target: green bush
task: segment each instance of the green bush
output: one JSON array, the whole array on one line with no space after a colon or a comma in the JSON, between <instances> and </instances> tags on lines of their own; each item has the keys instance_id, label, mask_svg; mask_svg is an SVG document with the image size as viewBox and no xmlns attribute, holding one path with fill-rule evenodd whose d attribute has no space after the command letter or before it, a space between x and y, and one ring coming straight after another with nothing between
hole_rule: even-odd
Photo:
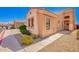
<instances>
[{"instance_id":1,"label":"green bush","mask_svg":"<svg viewBox=\"0 0 79 59\"><path fill-rule=\"evenodd\" d=\"M22 29L24 30L20 30L20 31L22 34L26 34L26 30Z\"/></svg>"},{"instance_id":2,"label":"green bush","mask_svg":"<svg viewBox=\"0 0 79 59\"><path fill-rule=\"evenodd\" d=\"M22 34L31 35L31 32L25 28L27 27L27 26L23 24L22 25L21 24L19 28L20 30L20 31Z\"/></svg>"},{"instance_id":3,"label":"green bush","mask_svg":"<svg viewBox=\"0 0 79 59\"><path fill-rule=\"evenodd\" d=\"M38 37L38 35L33 34L31 35L33 39L37 39Z\"/></svg>"},{"instance_id":4,"label":"green bush","mask_svg":"<svg viewBox=\"0 0 79 59\"><path fill-rule=\"evenodd\" d=\"M25 34L21 40L21 44L26 45L32 44L33 41L31 36L26 35Z\"/></svg>"},{"instance_id":5,"label":"green bush","mask_svg":"<svg viewBox=\"0 0 79 59\"><path fill-rule=\"evenodd\" d=\"M24 30L20 30L20 31L22 34L31 35L31 32L28 30L22 29Z\"/></svg>"},{"instance_id":6,"label":"green bush","mask_svg":"<svg viewBox=\"0 0 79 59\"><path fill-rule=\"evenodd\" d=\"M19 29L26 29L26 25L23 24L19 26Z\"/></svg>"}]
</instances>

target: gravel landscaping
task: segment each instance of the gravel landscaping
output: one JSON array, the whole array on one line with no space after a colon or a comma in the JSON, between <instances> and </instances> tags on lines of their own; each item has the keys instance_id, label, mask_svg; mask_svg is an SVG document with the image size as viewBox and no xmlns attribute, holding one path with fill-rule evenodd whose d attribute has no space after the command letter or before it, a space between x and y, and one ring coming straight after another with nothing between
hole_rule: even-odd
<instances>
[{"instance_id":1,"label":"gravel landscaping","mask_svg":"<svg viewBox=\"0 0 79 59\"><path fill-rule=\"evenodd\" d=\"M19 45L20 43L22 47L23 47L30 46L28 45L25 46L21 44L21 40L23 36L23 34L16 34L14 35L17 40L19 43ZM42 40L43 39L38 38L37 39L33 39L33 43L31 44L30 45L34 44Z\"/></svg>"}]
</instances>

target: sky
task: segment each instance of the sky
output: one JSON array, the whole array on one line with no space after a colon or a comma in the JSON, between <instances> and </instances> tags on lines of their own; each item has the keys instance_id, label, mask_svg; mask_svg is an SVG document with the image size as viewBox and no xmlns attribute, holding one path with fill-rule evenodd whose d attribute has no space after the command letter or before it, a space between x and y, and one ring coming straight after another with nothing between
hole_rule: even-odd
<instances>
[{"instance_id":1,"label":"sky","mask_svg":"<svg viewBox=\"0 0 79 59\"><path fill-rule=\"evenodd\" d=\"M8 23L9 21L9 23L14 21L17 20L22 21L26 20L26 15L30 9L29 7L0 7L0 23ZM79 24L79 14L78 16L79 12L79 8L77 7L41 7L39 8L43 8L55 13L57 13L68 9L72 8L76 11L74 12L75 14L76 23Z\"/></svg>"}]
</instances>

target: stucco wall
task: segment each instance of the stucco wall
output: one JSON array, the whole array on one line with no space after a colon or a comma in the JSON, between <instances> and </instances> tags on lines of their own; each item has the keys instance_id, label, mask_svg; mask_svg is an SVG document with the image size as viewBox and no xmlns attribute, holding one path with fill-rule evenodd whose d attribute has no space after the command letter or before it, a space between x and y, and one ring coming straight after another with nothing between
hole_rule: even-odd
<instances>
[{"instance_id":1,"label":"stucco wall","mask_svg":"<svg viewBox=\"0 0 79 59\"><path fill-rule=\"evenodd\" d=\"M67 20L71 21L69 23L69 30L71 30L71 31L75 29L75 19L74 10L72 9L70 9L64 12L64 16L68 16L67 15L71 17ZM63 19L66 20L68 19Z\"/></svg>"},{"instance_id":2,"label":"stucco wall","mask_svg":"<svg viewBox=\"0 0 79 59\"><path fill-rule=\"evenodd\" d=\"M56 15L58 15L58 23L59 23L58 27L58 31L64 30L64 21L69 20L69 30L71 30L71 31L75 29L75 19L74 10L72 9L71 9L64 11L60 12ZM63 18L66 16L69 16L71 18L67 19Z\"/></svg>"},{"instance_id":3,"label":"stucco wall","mask_svg":"<svg viewBox=\"0 0 79 59\"><path fill-rule=\"evenodd\" d=\"M38 33L38 29L37 16L37 10L35 9L31 9L27 15L27 29L31 31L31 33L38 35L39 31ZM28 20L29 18L33 18L34 20L34 26L32 27L28 27Z\"/></svg>"},{"instance_id":4,"label":"stucco wall","mask_svg":"<svg viewBox=\"0 0 79 59\"><path fill-rule=\"evenodd\" d=\"M64 21L68 19L64 19L64 16L69 16L71 17L67 20L71 21L69 23L69 30L74 30L75 28L75 21L74 10L72 9L67 10L59 13L57 14L50 12L46 10L41 10L33 8L31 8L27 15L27 26L28 24L28 19L32 17L34 18L34 27L33 28L27 27L29 31L30 30L33 34L36 34L40 36L41 37L45 37L55 33L59 31L64 30ZM46 15L50 16L50 30L46 30L46 24L45 21L46 23L45 19ZM30 14L30 12L31 12L31 13Z\"/></svg>"},{"instance_id":5,"label":"stucco wall","mask_svg":"<svg viewBox=\"0 0 79 59\"><path fill-rule=\"evenodd\" d=\"M38 20L38 25L39 25L39 34L41 37L45 37L55 33L55 32L57 32L57 16L53 14L51 14L49 12L45 12L45 13L44 12L39 12L38 17L39 20ZM50 30L46 30L46 21L45 20L46 15L49 15L50 16ZM50 15L51 15L51 16Z\"/></svg>"},{"instance_id":6,"label":"stucco wall","mask_svg":"<svg viewBox=\"0 0 79 59\"><path fill-rule=\"evenodd\" d=\"M64 17L63 19L64 15L63 17L63 12L61 12L56 15L58 15L57 20L58 18L58 24L57 22L58 26L58 32L64 29L63 27L64 25L63 20L64 22Z\"/></svg>"}]
</instances>

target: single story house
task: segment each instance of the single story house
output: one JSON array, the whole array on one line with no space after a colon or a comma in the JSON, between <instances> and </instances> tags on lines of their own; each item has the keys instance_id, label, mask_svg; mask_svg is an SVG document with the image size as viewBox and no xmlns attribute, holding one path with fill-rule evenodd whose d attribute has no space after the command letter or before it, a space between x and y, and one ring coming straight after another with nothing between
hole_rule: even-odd
<instances>
[{"instance_id":1,"label":"single story house","mask_svg":"<svg viewBox=\"0 0 79 59\"><path fill-rule=\"evenodd\" d=\"M29 12L28 12L26 17L27 19L26 18L27 25L27 29L31 31L31 33L38 35L41 37L45 37L60 31L67 30L67 31L71 31L75 30L76 26L75 21L74 9L70 9L62 11L63 12L55 13L51 12L45 9L37 8L33 7L35 8L30 8Z\"/></svg>"}]
</instances>

